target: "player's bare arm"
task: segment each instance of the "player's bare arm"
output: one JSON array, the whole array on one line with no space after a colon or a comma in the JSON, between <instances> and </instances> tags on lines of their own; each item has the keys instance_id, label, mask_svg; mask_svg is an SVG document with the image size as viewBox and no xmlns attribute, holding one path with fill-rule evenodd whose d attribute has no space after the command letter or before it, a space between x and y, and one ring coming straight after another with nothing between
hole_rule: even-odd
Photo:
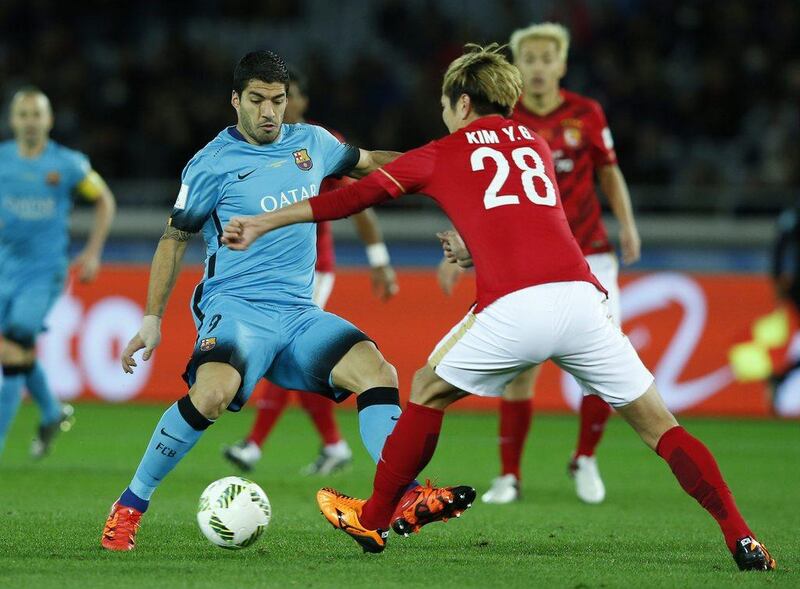
<instances>
[{"instance_id":1,"label":"player's bare arm","mask_svg":"<svg viewBox=\"0 0 800 589\"><path fill-rule=\"evenodd\" d=\"M347 175L351 177L359 179L365 176L379 168L393 161L402 155L401 152L378 150L371 151L359 149L360 155L359 160L354 169L350 171Z\"/></svg>"},{"instance_id":2,"label":"player's bare arm","mask_svg":"<svg viewBox=\"0 0 800 589\"><path fill-rule=\"evenodd\" d=\"M132 355L139 350L144 349L142 359L146 361L150 359L153 351L159 344L161 336L160 329L162 316L171 292L180 271L180 267L187 245L193 234L168 225L161 238L151 264L145 315L140 329L130 341L123 352L121 360L123 369L126 373L133 373L133 368L138 366Z\"/></svg>"},{"instance_id":3,"label":"player's bare arm","mask_svg":"<svg viewBox=\"0 0 800 589\"><path fill-rule=\"evenodd\" d=\"M78 269L78 277L81 282L90 282L96 277L100 269L102 252L116 212L116 202L113 194L103 179L95 171L91 171L78 187L78 192L86 198L94 201L95 213L94 223L85 247L72 262Z\"/></svg>"},{"instance_id":4,"label":"player's bare arm","mask_svg":"<svg viewBox=\"0 0 800 589\"><path fill-rule=\"evenodd\" d=\"M625 264L632 264L640 258L640 251L641 243L633 212L629 191L624 177L618 165L613 164L598 167L598 178L602 192L605 194L613 213L620 225L620 242L622 258Z\"/></svg>"},{"instance_id":5,"label":"player's bare arm","mask_svg":"<svg viewBox=\"0 0 800 589\"><path fill-rule=\"evenodd\" d=\"M395 272L390 263L390 257L386 247L376 213L371 209L367 209L350 217L354 224L360 240L365 244L368 259L371 269L371 277L374 294L385 301L394 296L399 290Z\"/></svg>"}]
</instances>

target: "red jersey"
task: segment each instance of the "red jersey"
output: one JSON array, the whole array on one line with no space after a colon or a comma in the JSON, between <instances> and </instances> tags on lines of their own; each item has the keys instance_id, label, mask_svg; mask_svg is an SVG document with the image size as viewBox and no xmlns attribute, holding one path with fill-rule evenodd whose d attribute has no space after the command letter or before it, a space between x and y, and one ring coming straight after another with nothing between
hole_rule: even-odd
<instances>
[{"instance_id":1,"label":"red jersey","mask_svg":"<svg viewBox=\"0 0 800 589\"><path fill-rule=\"evenodd\" d=\"M317 223L317 241L316 248L317 258L315 268L316 272L329 273L335 272L335 252L332 229L329 221ZM353 179L345 177L340 178L328 177L322 183L320 187L320 193L331 191L344 186L354 181ZM337 131L324 127L341 142L345 142L344 137Z\"/></svg>"},{"instance_id":2,"label":"red jersey","mask_svg":"<svg viewBox=\"0 0 800 589\"><path fill-rule=\"evenodd\" d=\"M595 188L595 170L600 166L617 164L612 137L601 106L595 101L575 93L561 90L562 104L549 114L542 116L536 115L525 108L521 101L516 106L512 115L513 120L526 125L547 141L552 151L558 185L567 217L572 231L585 255L613 251L601 215L601 207Z\"/></svg>"},{"instance_id":3,"label":"red jersey","mask_svg":"<svg viewBox=\"0 0 800 589\"><path fill-rule=\"evenodd\" d=\"M343 189L309 200L315 220L338 218L391 197L398 197L406 193L420 193L431 197L440 205L464 240L471 253L476 273L477 291L476 313L504 295L531 286L550 282L586 281L605 291L593 275L571 231L561 204L550 149L545 141L523 125L497 115L483 117L449 136L408 152L362 180Z\"/></svg>"}]
</instances>

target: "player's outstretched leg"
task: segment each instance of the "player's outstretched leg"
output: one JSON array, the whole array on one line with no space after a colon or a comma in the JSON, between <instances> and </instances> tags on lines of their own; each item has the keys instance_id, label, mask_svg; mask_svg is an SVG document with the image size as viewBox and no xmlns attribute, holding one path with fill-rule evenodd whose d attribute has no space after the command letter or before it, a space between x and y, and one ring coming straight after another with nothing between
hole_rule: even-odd
<instances>
[{"instance_id":1,"label":"player's outstretched leg","mask_svg":"<svg viewBox=\"0 0 800 589\"><path fill-rule=\"evenodd\" d=\"M605 487L599 472L595 455L595 450L601 439L607 422L611 414L611 406L596 394L584 395L581 403L578 440L576 450L568 465L568 472L574 479L577 497L585 503L594 504L601 503L605 497Z\"/></svg>"},{"instance_id":2,"label":"player's outstretched leg","mask_svg":"<svg viewBox=\"0 0 800 589\"><path fill-rule=\"evenodd\" d=\"M191 449L205 431L228 406L238 390L241 382L239 372L230 365L216 362L210 362L200 366L197 370L195 383L188 394L167 409L156 426L147 448L130 484L114 504L106 521L101 542L103 547L110 550L132 550L135 545L135 539L143 513L147 510L151 497L166 476Z\"/></svg>"},{"instance_id":3,"label":"player's outstretched leg","mask_svg":"<svg viewBox=\"0 0 800 589\"><path fill-rule=\"evenodd\" d=\"M334 413L334 401L319 394L299 392L300 405L310 418L321 439L322 445L318 456L315 461L302 469L301 473L305 475L328 475L341 470L349 465L352 460L352 452L347 442L341 436Z\"/></svg>"},{"instance_id":4,"label":"player's outstretched leg","mask_svg":"<svg viewBox=\"0 0 800 589\"><path fill-rule=\"evenodd\" d=\"M287 406L289 395L288 390L268 381L263 394L256 402L257 414L251 430L246 439L227 447L223 451L223 456L229 461L246 472L252 470L262 456L261 448Z\"/></svg>"},{"instance_id":5,"label":"player's outstretched leg","mask_svg":"<svg viewBox=\"0 0 800 589\"><path fill-rule=\"evenodd\" d=\"M45 374L38 360L25 375L25 385L32 398L39 408L41 415L40 423L37 429L36 436L31 444L30 453L33 458L41 458L47 454L58 432L70 430L74 421L74 408L68 404L63 404L56 398L48 384Z\"/></svg>"},{"instance_id":6,"label":"player's outstretched leg","mask_svg":"<svg viewBox=\"0 0 800 589\"><path fill-rule=\"evenodd\" d=\"M728 547L740 570L773 570L777 564L764 546L757 541L741 514L712 454L706 446L680 426L665 406L654 384L640 397L628 405L618 408L619 413L631 424L646 444L656 451L668 464L682 488L698 502L717 522L721 529Z\"/></svg>"},{"instance_id":7,"label":"player's outstretched leg","mask_svg":"<svg viewBox=\"0 0 800 589\"><path fill-rule=\"evenodd\" d=\"M429 523L460 516L474 501L475 491L470 487L454 487L436 488L428 486L421 490L409 487L431 458L437 444L445 407L465 395L437 377L433 370L427 366L416 373L410 402L397 422L397 426L386 441L377 466L372 497L365 502L351 498L333 489L323 489L318 494L318 503L323 514L333 526L350 535L367 551L380 552L385 548L387 531L390 525L400 528L402 534L414 531Z\"/></svg>"},{"instance_id":8,"label":"player's outstretched leg","mask_svg":"<svg viewBox=\"0 0 800 589\"><path fill-rule=\"evenodd\" d=\"M533 388L540 370L538 366L523 372L507 385L500 403L499 436L499 446L501 462L501 474L493 480L488 491L481 496L482 503L504 504L516 501L520 498L521 464L522 455L531 424L533 410L532 405Z\"/></svg>"}]
</instances>

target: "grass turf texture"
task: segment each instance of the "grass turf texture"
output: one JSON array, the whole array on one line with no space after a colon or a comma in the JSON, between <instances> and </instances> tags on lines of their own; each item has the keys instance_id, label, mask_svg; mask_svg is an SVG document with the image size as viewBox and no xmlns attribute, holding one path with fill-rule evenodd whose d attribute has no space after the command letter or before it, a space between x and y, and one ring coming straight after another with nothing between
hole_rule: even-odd
<instances>
[{"instance_id":1,"label":"grass turf texture","mask_svg":"<svg viewBox=\"0 0 800 589\"><path fill-rule=\"evenodd\" d=\"M800 434L797 423L762 421L683 420L688 429L705 441L716 455L746 518L776 556L780 569L772 574L739 573L725 548L716 523L679 488L665 464L641 444L620 418L613 418L598 457L607 487L607 500L602 506L584 506L576 498L564 468L576 434L576 419L570 416L536 416L525 460L522 503L490 507L479 502L459 520L431 525L407 540L392 534L387 550L382 555L364 555L353 541L330 527L317 510L313 495L320 486L329 484L357 497L368 494L374 469L359 441L355 411L339 410L343 431L356 452L354 467L347 472L325 479L300 477L297 471L316 455L318 441L305 415L289 410L267 444L263 461L250 476L268 492L275 513L270 528L252 548L233 552L213 547L201 535L194 519L198 496L209 482L235 472L220 456L221 445L239 439L251 423L252 412L226 416L213 426L157 492L139 534L137 549L131 553L106 553L98 544L108 507L126 485L163 407L79 405L75 429L57 440L52 456L33 464L26 453L38 414L26 404L13 428L0 463L0 587L193 587L603 587L777 587L800 586L800 465ZM425 473L441 484L472 484L482 493L497 470L496 417L492 414L448 414L436 456Z\"/></svg>"}]
</instances>

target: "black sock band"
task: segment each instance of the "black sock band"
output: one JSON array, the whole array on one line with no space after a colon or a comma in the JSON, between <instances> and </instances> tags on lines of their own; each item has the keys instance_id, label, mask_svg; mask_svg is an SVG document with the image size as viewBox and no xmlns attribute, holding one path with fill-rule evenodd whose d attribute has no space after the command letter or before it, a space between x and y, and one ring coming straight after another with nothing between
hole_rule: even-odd
<instances>
[{"instance_id":1,"label":"black sock band","mask_svg":"<svg viewBox=\"0 0 800 589\"><path fill-rule=\"evenodd\" d=\"M177 404L180 414L191 427L198 431L205 431L213 422L200 413L191 400L189 395L187 394L179 400Z\"/></svg>"},{"instance_id":2,"label":"black sock band","mask_svg":"<svg viewBox=\"0 0 800 589\"><path fill-rule=\"evenodd\" d=\"M365 391L356 397L358 412L372 405L393 405L400 406L399 397L399 392L398 388L392 387L375 387Z\"/></svg>"},{"instance_id":3,"label":"black sock band","mask_svg":"<svg viewBox=\"0 0 800 589\"><path fill-rule=\"evenodd\" d=\"M6 376L23 375L28 373L34 369L35 363L30 365L3 365L2 367L3 375Z\"/></svg>"}]
</instances>

